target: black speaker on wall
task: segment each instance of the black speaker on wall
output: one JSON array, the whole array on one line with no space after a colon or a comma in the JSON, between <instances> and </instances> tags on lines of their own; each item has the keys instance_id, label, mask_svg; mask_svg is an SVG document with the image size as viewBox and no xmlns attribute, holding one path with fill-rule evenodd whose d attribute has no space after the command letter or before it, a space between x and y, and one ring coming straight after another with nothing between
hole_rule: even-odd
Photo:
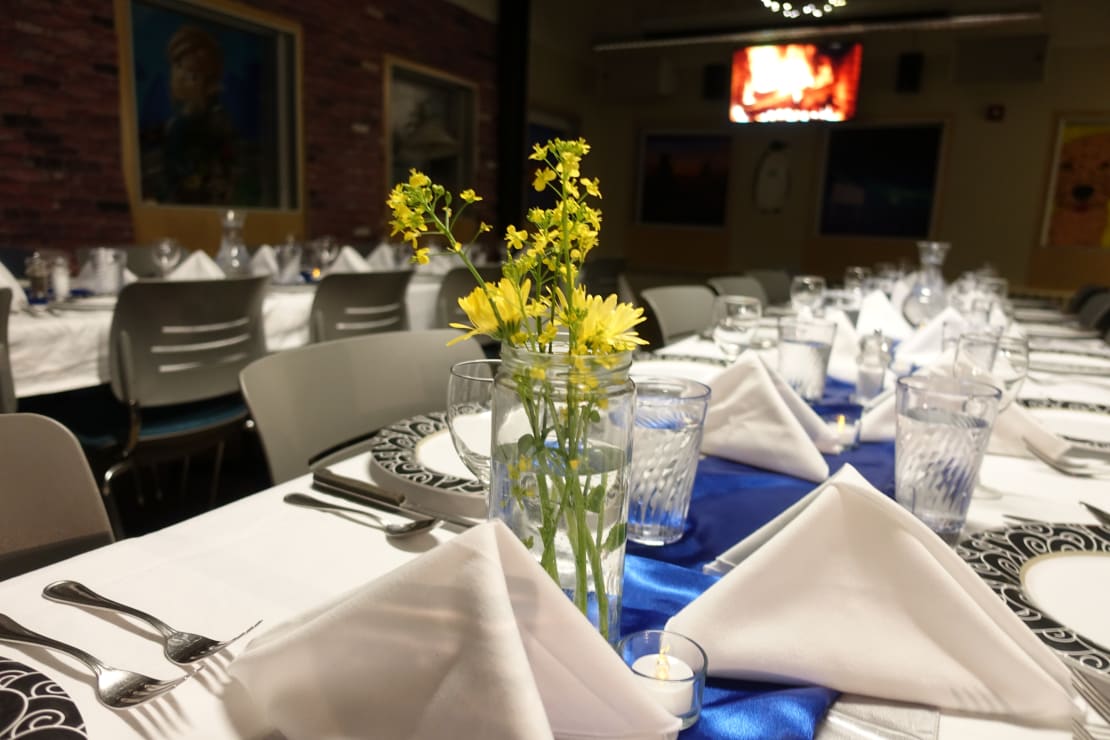
<instances>
[{"instance_id":1,"label":"black speaker on wall","mask_svg":"<svg viewBox=\"0 0 1110 740\"><path fill-rule=\"evenodd\" d=\"M722 101L728 99L729 89L729 66L724 64L711 64L703 66L702 79L702 96L704 100Z\"/></svg>"},{"instance_id":2,"label":"black speaker on wall","mask_svg":"<svg viewBox=\"0 0 1110 740\"><path fill-rule=\"evenodd\" d=\"M919 52L907 52L899 55L896 68L895 91L901 93L916 93L920 91L922 79L924 60L924 55Z\"/></svg>"}]
</instances>

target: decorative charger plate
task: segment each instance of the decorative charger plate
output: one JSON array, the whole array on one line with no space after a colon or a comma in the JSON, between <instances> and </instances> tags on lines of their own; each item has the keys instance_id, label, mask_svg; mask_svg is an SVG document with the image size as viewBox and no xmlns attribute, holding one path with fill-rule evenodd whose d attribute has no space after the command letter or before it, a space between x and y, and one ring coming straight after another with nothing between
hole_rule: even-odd
<instances>
[{"instance_id":1,"label":"decorative charger plate","mask_svg":"<svg viewBox=\"0 0 1110 740\"><path fill-rule=\"evenodd\" d=\"M1027 337L1045 339L1084 339L1099 338L1097 330L1051 324L1028 324L1022 327Z\"/></svg>"},{"instance_id":2,"label":"decorative charger plate","mask_svg":"<svg viewBox=\"0 0 1110 740\"><path fill-rule=\"evenodd\" d=\"M34 738L63 740L87 737L84 719L73 701L55 681L20 662L0 657L0 738Z\"/></svg>"},{"instance_id":3,"label":"decorative charger plate","mask_svg":"<svg viewBox=\"0 0 1110 740\"><path fill-rule=\"evenodd\" d=\"M1047 598L1060 618L1049 613L1030 592L1045 589L1045 584L1052 581L1059 585L1062 579L1046 576L1035 587L1031 586L1031 573L1035 567L1050 564L1050 559L1058 559L1054 564L1095 565L1110 569L1110 528L1092 525L1043 523L978 532L962 540L955 551L987 584L1041 641L1057 652L1110 677L1110 638L1099 642L1081 633L1084 626L1093 625L1103 635L1110 635L1104 614L1081 612L1082 619L1091 620L1081 627L1076 621L1075 604L1068 605L1060 595L1065 592L1081 597L1108 599L1106 590L1095 584L1049 588Z\"/></svg>"},{"instance_id":4,"label":"decorative charger plate","mask_svg":"<svg viewBox=\"0 0 1110 740\"><path fill-rule=\"evenodd\" d=\"M403 493L409 502L431 511L457 515L485 518L487 513L486 488L465 469L454 451L446 421L446 412L432 412L411 417L389 425L376 434L370 448L370 462L374 479ZM427 454L421 454L422 447Z\"/></svg>"},{"instance_id":5,"label":"decorative charger plate","mask_svg":"<svg viewBox=\"0 0 1110 740\"><path fill-rule=\"evenodd\" d=\"M1092 354L1086 355L1053 352L1035 351L1030 353L1029 366L1029 371L1051 372L1061 374L1070 374L1100 376L1110 376L1110 357Z\"/></svg>"},{"instance_id":6,"label":"decorative charger plate","mask_svg":"<svg viewBox=\"0 0 1110 740\"><path fill-rule=\"evenodd\" d=\"M1066 401L1044 398L1024 399L1018 401L1039 421L1051 431L1066 440L1100 449L1110 450L1110 406L1088 402Z\"/></svg>"}]
</instances>

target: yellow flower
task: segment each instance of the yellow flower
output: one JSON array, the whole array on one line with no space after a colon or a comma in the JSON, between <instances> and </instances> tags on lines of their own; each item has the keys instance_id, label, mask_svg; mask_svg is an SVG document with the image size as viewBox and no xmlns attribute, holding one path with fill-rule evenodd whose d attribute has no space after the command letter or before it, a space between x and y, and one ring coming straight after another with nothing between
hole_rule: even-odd
<instances>
[{"instance_id":1,"label":"yellow flower","mask_svg":"<svg viewBox=\"0 0 1110 740\"><path fill-rule=\"evenodd\" d=\"M412 263L423 264L429 264L429 248L416 248L411 259Z\"/></svg>"},{"instance_id":2,"label":"yellow flower","mask_svg":"<svg viewBox=\"0 0 1110 740\"><path fill-rule=\"evenodd\" d=\"M485 335L498 339L512 334L524 317L524 307L527 301L531 285L530 280L524 280L519 286L507 278L503 278L497 283L490 282L476 288L468 295L458 299L458 304L470 321L470 325L464 324L452 323L451 327L463 330L467 333L451 341L453 343L479 335Z\"/></svg>"},{"instance_id":3,"label":"yellow flower","mask_svg":"<svg viewBox=\"0 0 1110 740\"><path fill-rule=\"evenodd\" d=\"M482 197L477 195L473 189L465 189L459 194L460 199L467 203L474 203L483 200Z\"/></svg>"},{"instance_id":4,"label":"yellow flower","mask_svg":"<svg viewBox=\"0 0 1110 740\"><path fill-rule=\"evenodd\" d=\"M410 171L409 186L416 188L421 188L431 186L431 181L429 177L423 173L413 169Z\"/></svg>"},{"instance_id":5,"label":"yellow flower","mask_svg":"<svg viewBox=\"0 0 1110 740\"><path fill-rule=\"evenodd\" d=\"M506 240L511 248L521 249L524 243L528 238L528 231L518 230L514 225L509 225L506 231Z\"/></svg>"},{"instance_id":6,"label":"yellow flower","mask_svg":"<svg viewBox=\"0 0 1110 740\"><path fill-rule=\"evenodd\" d=\"M579 288L578 295L584 312L581 321L576 343L587 352L599 352L628 351L647 343L636 334L635 327L645 320L643 316L643 309L624 303L619 303L616 295L611 295L604 299L597 295L587 296L583 288Z\"/></svg>"},{"instance_id":7,"label":"yellow flower","mask_svg":"<svg viewBox=\"0 0 1110 740\"><path fill-rule=\"evenodd\" d=\"M554 181L557 176L556 172L548 168L542 168L544 169L537 170L533 184L534 189L538 192L542 192L544 190L548 183Z\"/></svg>"}]
</instances>

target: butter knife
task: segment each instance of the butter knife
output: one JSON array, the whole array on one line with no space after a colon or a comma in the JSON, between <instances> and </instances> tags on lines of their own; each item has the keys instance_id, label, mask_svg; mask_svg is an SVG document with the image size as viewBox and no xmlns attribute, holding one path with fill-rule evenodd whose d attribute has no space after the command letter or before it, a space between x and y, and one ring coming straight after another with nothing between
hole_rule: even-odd
<instances>
[{"instance_id":1,"label":"butter knife","mask_svg":"<svg viewBox=\"0 0 1110 740\"><path fill-rule=\"evenodd\" d=\"M1091 513L1099 522L1103 526L1110 527L1110 512L1082 501L1078 502Z\"/></svg>"},{"instance_id":2,"label":"butter knife","mask_svg":"<svg viewBox=\"0 0 1110 740\"><path fill-rule=\"evenodd\" d=\"M407 503L404 495L389 491L373 483L341 475L325 468L313 472L313 487L324 492L352 501L391 512L439 519L447 523L463 528L469 528L480 522L469 519L450 515L417 507Z\"/></svg>"}]
</instances>

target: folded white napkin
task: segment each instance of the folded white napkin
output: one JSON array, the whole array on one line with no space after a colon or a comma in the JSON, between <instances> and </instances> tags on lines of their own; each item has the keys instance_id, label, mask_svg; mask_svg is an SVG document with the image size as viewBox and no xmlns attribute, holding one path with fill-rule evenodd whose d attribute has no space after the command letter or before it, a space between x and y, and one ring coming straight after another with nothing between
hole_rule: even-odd
<instances>
[{"instance_id":1,"label":"folded white napkin","mask_svg":"<svg viewBox=\"0 0 1110 740\"><path fill-rule=\"evenodd\" d=\"M101 276L99 280L94 265L88 260L80 268L77 275L71 280L71 290L75 288L91 291L98 294L106 294L118 292L118 288L136 282L139 278L129 269L124 267L122 275L122 285L120 286L105 285L102 281L108 279L107 275Z\"/></svg>"},{"instance_id":2,"label":"folded white napkin","mask_svg":"<svg viewBox=\"0 0 1110 740\"><path fill-rule=\"evenodd\" d=\"M490 522L471 529L359 589L256 639L230 668L275 728L291 739L353 737L412 738L655 738L676 737L680 723L645 693L629 669L503 523Z\"/></svg>"},{"instance_id":3,"label":"folded white napkin","mask_svg":"<svg viewBox=\"0 0 1110 740\"><path fill-rule=\"evenodd\" d=\"M960 313L952 307L946 307L942 312L928 320L914 331L912 335L900 343L896 351L897 365L908 368L927 365L936 361L942 351L943 330L945 323L953 323L963 325L967 323Z\"/></svg>"},{"instance_id":4,"label":"folded white napkin","mask_svg":"<svg viewBox=\"0 0 1110 740\"><path fill-rule=\"evenodd\" d=\"M328 267L324 273L329 274L360 273L369 272L371 268L365 259L351 246L343 246L336 258Z\"/></svg>"},{"instance_id":5,"label":"folded white napkin","mask_svg":"<svg viewBox=\"0 0 1110 740\"><path fill-rule=\"evenodd\" d=\"M225 273L209 255L200 249L191 251L166 277L167 280L200 280L221 279L225 277Z\"/></svg>"},{"instance_id":6,"label":"folded white napkin","mask_svg":"<svg viewBox=\"0 0 1110 740\"><path fill-rule=\"evenodd\" d=\"M855 384L858 379L858 358L860 351L860 338L855 328L845 312L839 309L826 309L825 317L835 322L837 326L831 351L828 369L829 376L841 381Z\"/></svg>"},{"instance_id":7,"label":"folded white napkin","mask_svg":"<svg viewBox=\"0 0 1110 740\"><path fill-rule=\"evenodd\" d=\"M912 335L913 329L882 291L875 290L866 295L861 303L860 311L856 326L859 335L867 335L879 330L886 336L896 340L903 340Z\"/></svg>"},{"instance_id":8,"label":"folded white napkin","mask_svg":"<svg viewBox=\"0 0 1110 740\"><path fill-rule=\"evenodd\" d=\"M406 254L395 245L383 241L370 251L366 258L367 267L373 271L390 271L404 269L409 266L408 260L401 256ZM407 250L410 255L411 250Z\"/></svg>"},{"instance_id":9,"label":"folded white napkin","mask_svg":"<svg viewBox=\"0 0 1110 740\"><path fill-rule=\"evenodd\" d=\"M907 275L894 283L889 299L891 304L901 316L906 298L910 293L912 286L917 278L917 273L915 272Z\"/></svg>"},{"instance_id":10,"label":"folded white napkin","mask_svg":"<svg viewBox=\"0 0 1110 740\"><path fill-rule=\"evenodd\" d=\"M279 266L275 251L272 246L265 244L258 247L255 251L250 260L251 273L256 276L265 275L274 276L279 273Z\"/></svg>"},{"instance_id":11,"label":"folded white napkin","mask_svg":"<svg viewBox=\"0 0 1110 740\"><path fill-rule=\"evenodd\" d=\"M24 309L28 306L28 300L24 288L20 285L18 281L4 265L0 262L0 288L7 287L11 289L11 299L10 310L14 312Z\"/></svg>"},{"instance_id":12,"label":"folded white napkin","mask_svg":"<svg viewBox=\"0 0 1110 740\"><path fill-rule=\"evenodd\" d=\"M1042 424L1019 403L1013 401L996 419L989 442L987 453L1023 457L1033 457L1026 446L1026 441L1047 457L1059 462L1073 448L1072 444L1057 435Z\"/></svg>"},{"instance_id":13,"label":"folded white napkin","mask_svg":"<svg viewBox=\"0 0 1110 740\"><path fill-rule=\"evenodd\" d=\"M836 435L793 389L751 350L741 354L737 361L710 381L711 401L704 425L701 452L813 481L821 481L828 477L828 465L819 450L834 454L841 451Z\"/></svg>"},{"instance_id":14,"label":"folded white napkin","mask_svg":"<svg viewBox=\"0 0 1110 740\"><path fill-rule=\"evenodd\" d=\"M725 576L670 620L666 628L689 636L707 651L710 676L818 684L846 692L982 714L998 714L1025 721L1056 726L1068 725L1074 709L1068 671L1052 653L950 547L905 509L869 485L852 467L846 466L822 486L719 558L718 567L734 566Z\"/></svg>"}]
</instances>

